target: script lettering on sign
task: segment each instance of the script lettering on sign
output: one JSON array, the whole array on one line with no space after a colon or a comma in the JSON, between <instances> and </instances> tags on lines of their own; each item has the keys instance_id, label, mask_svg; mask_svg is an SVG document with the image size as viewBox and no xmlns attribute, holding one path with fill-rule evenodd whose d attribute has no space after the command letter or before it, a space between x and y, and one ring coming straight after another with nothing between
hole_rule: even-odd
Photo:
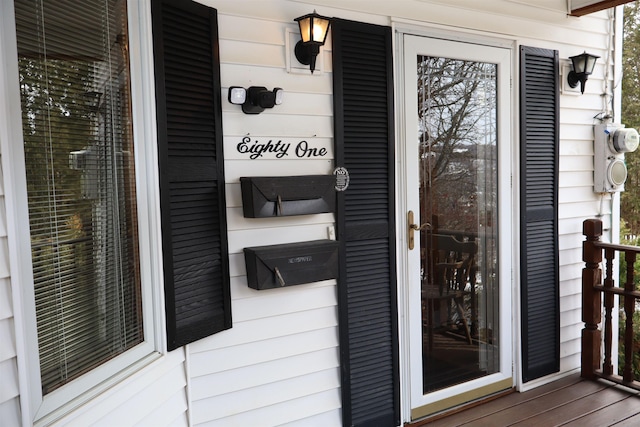
<instances>
[{"instance_id":1,"label":"script lettering on sign","mask_svg":"<svg viewBox=\"0 0 640 427\"><path fill-rule=\"evenodd\" d=\"M251 160L262 157L266 153L275 153L275 158L281 158L288 155L288 151L291 144L284 143L280 140L275 143L271 140L265 143L262 143L257 140L252 141L249 136L243 138L241 142L237 146L238 153L248 153Z\"/></svg>"},{"instance_id":2,"label":"script lettering on sign","mask_svg":"<svg viewBox=\"0 0 640 427\"><path fill-rule=\"evenodd\" d=\"M294 143L288 142L281 140L275 140L271 139L262 141L257 139L252 140L250 136L245 136L236 146L237 151L242 154L247 154L249 159L253 160L265 157L269 155L275 156L275 158L280 159L290 155L290 151L295 158L319 158L327 156L328 152L327 148L323 147L314 147L308 141L304 140Z\"/></svg>"}]
</instances>

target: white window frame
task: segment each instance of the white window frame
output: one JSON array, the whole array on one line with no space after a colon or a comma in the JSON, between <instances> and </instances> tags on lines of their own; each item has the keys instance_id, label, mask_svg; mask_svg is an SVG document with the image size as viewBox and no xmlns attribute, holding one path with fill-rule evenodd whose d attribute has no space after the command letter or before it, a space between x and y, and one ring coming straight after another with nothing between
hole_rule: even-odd
<instances>
[{"instance_id":1,"label":"white window frame","mask_svg":"<svg viewBox=\"0 0 640 427\"><path fill-rule=\"evenodd\" d=\"M159 185L156 128L153 53L150 0L128 1L128 13L132 114L135 162L144 337L142 343L43 397L41 384L30 239L26 178L22 133L15 19L13 0L0 0L0 57L4 58L0 70L0 152L5 200L8 255L11 274L20 396L23 425L47 424L68 414L76 408L88 402L136 371L161 357L166 351Z\"/></svg>"}]
</instances>

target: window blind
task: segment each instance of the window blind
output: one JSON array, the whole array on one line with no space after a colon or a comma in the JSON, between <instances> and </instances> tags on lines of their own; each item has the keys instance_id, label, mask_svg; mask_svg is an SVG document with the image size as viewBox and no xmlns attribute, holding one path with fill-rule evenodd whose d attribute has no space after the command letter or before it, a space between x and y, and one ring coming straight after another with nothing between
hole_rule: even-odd
<instances>
[{"instance_id":1,"label":"window blind","mask_svg":"<svg viewBox=\"0 0 640 427\"><path fill-rule=\"evenodd\" d=\"M143 338L134 167L129 82L126 2L113 0L35 1L15 0L25 158L39 350L43 393L48 393L141 342Z\"/></svg>"}]
</instances>

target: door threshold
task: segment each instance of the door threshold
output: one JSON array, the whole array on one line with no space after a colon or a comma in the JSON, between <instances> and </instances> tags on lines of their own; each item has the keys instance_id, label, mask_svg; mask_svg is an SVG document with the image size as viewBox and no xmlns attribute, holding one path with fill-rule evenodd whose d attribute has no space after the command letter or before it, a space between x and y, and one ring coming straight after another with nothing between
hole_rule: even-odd
<instances>
[{"instance_id":1,"label":"door threshold","mask_svg":"<svg viewBox=\"0 0 640 427\"><path fill-rule=\"evenodd\" d=\"M482 405L515 392L515 386L509 389L500 391L490 395L485 396L470 402L465 403L419 419L404 424L405 427L419 427L427 425L432 422L445 418L468 409Z\"/></svg>"}]
</instances>

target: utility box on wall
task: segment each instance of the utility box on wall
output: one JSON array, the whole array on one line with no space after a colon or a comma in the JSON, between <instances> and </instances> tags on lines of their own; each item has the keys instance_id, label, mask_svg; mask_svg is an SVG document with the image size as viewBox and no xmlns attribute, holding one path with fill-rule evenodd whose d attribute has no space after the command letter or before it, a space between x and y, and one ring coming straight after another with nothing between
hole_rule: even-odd
<instances>
[{"instance_id":1,"label":"utility box on wall","mask_svg":"<svg viewBox=\"0 0 640 427\"><path fill-rule=\"evenodd\" d=\"M609 124L594 125L594 191L597 193L609 193L623 191L625 182L627 177L627 169L624 160L624 153L635 151L638 148L639 140L638 132L634 129L628 128L621 124Z\"/></svg>"}]
</instances>

